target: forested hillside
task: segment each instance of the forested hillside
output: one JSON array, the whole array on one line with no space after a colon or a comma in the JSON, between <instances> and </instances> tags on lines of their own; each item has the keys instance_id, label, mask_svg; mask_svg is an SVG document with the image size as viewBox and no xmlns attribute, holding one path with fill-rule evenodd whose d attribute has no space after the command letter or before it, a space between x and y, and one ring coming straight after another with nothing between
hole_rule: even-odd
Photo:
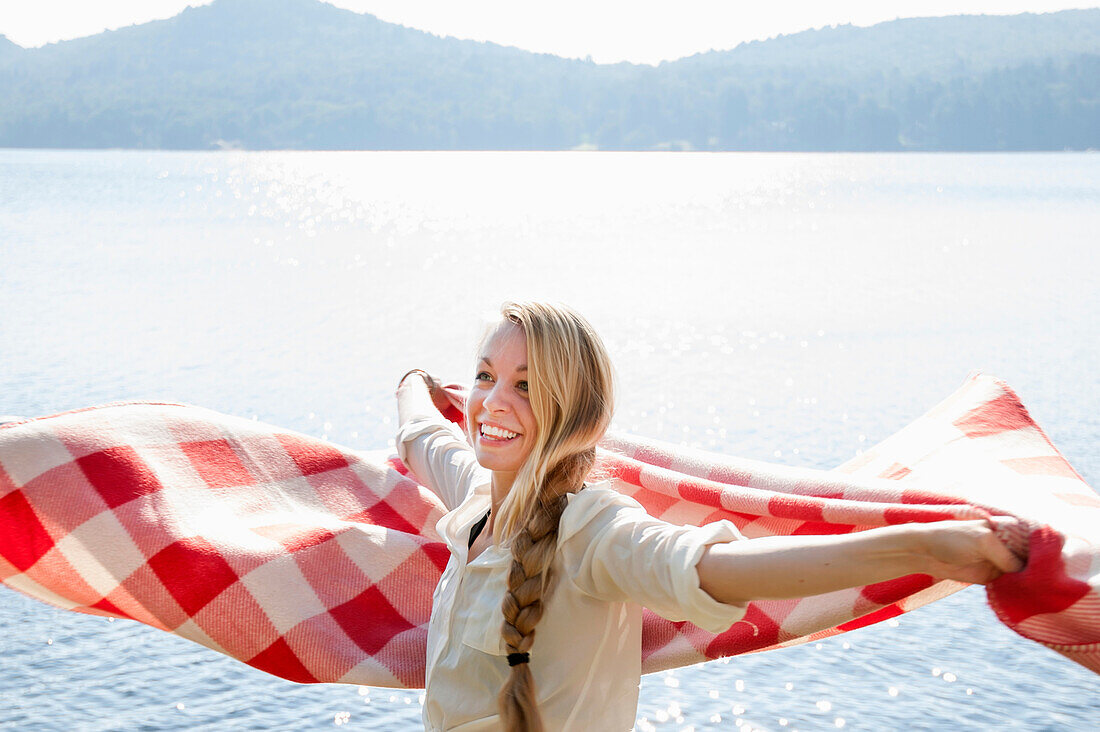
<instances>
[{"instance_id":1,"label":"forested hillside","mask_svg":"<svg viewBox=\"0 0 1100 732\"><path fill-rule=\"evenodd\" d=\"M443 38L310 0L219 0L168 19L34 49L23 49L0 36L0 147L331 149L567 149L580 146L613 149L782 150L1050 150L1100 148L1100 9L1033 15L903 19L867 28L845 26L809 31L654 65L603 65L480 42Z\"/></svg>"}]
</instances>

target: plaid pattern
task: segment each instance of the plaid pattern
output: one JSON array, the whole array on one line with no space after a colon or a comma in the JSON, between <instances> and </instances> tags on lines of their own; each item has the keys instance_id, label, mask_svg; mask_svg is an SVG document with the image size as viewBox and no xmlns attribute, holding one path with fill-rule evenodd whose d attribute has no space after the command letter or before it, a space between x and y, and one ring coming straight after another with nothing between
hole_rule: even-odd
<instances>
[{"instance_id":1,"label":"plaid pattern","mask_svg":"<svg viewBox=\"0 0 1100 732\"><path fill-rule=\"evenodd\" d=\"M443 507L387 452L356 452L310 437L190 406L143 402L106 405L0 426L0 579L10 587L59 607L100 615L129 618L181 635L270 673L299 682L341 682L397 687L421 687L432 591L449 555L433 531ZM1026 570L997 579L987 590L996 615L1016 631L1100 673L1100 500L1051 444L1006 383L974 372L956 393L903 430L834 471L816 471L727 458L615 435L602 445L599 461L618 487L665 521L696 524L729 518L748 536L842 533L895 523L992 516L1011 547L1030 556ZM745 619L719 635L645 613L642 671L651 672L725 656L806 642L885 620L958 590L963 585L918 575L799 600L752 602Z\"/></svg>"}]
</instances>

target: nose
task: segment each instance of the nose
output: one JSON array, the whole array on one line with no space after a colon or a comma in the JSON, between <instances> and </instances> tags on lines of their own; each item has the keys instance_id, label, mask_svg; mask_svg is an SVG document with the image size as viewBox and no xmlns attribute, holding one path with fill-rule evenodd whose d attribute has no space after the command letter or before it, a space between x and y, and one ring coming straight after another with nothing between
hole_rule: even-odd
<instances>
[{"instance_id":1,"label":"nose","mask_svg":"<svg viewBox=\"0 0 1100 732\"><path fill-rule=\"evenodd\" d=\"M498 413L507 411L510 406L508 399L507 388L502 382L495 382L483 400L483 406L491 413Z\"/></svg>"}]
</instances>

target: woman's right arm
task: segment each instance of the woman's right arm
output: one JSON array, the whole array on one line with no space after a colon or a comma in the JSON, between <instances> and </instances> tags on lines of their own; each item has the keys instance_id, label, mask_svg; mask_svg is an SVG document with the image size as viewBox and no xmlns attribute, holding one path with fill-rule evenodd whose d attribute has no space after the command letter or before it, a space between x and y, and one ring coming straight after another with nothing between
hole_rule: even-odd
<instances>
[{"instance_id":1,"label":"woman's right arm","mask_svg":"<svg viewBox=\"0 0 1100 732\"><path fill-rule=\"evenodd\" d=\"M997 537L984 521L944 521L925 524L904 524L839 535L777 536L745 539L728 519L700 526L677 526L652 517L633 499L606 489L588 489L574 497L558 531L565 573L581 591L605 601L633 601L672 621L687 620L711 632L720 633L742 617L750 601L804 597L883 581L910 574L927 573L939 579L954 579L965 582L990 582L1002 573L1019 570L1023 564Z\"/></svg>"},{"instance_id":2,"label":"woman's right arm","mask_svg":"<svg viewBox=\"0 0 1100 732\"><path fill-rule=\"evenodd\" d=\"M885 581L909 574L924 573L939 579L950 579L971 583L989 583L1004 573L1020 570L1024 564L997 537L984 520L968 520L896 525L872 529L850 534L813 536L778 536L718 544L708 547L697 566L701 588L721 603L741 603L756 600L802 597Z\"/></svg>"},{"instance_id":3,"label":"woman's right arm","mask_svg":"<svg viewBox=\"0 0 1100 732\"><path fill-rule=\"evenodd\" d=\"M398 405L399 422L402 427L417 418L431 418L439 415L439 411L435 405L432 394L428 387L426 379L421 376L419 372L409 372L399 385L396 394Z\"/></svg>"},{"instance_id":4,"label":"woman's right arm","mask_svg":"<svg viewBox=\"0 0 1100 732\"><path fill-rule=\"evenodd\" d=\"M449 511L458 506L483 476L470 447L460 429L442 416L433 397L433 390L441 403L445 398L437 382L433 381L434 387L430 392L426 380L417 373L411 373L400 384L396 393L398 405L399 427L396 440L398 454L420 482L438 495Z\"/></svg>"}]
</instances>

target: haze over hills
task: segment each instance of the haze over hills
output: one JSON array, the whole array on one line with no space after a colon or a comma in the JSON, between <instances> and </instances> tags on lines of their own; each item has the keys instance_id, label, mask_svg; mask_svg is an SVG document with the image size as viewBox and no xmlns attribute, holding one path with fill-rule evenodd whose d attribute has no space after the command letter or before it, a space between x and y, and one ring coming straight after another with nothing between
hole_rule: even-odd
<instances>
[{"instance_id":1,"label":"haze over hills","mask_svg":"<svg viewBox=\"0 0 1100 732\"><path fill-rule=\"evenodd\" d=\"M475 41L439 37L311 0L219 0L169 19L26 50L0 36L0 147L331 149L570 149L833 150L1044 150L1100 148L1100 9L1033 15L903 19L866 28L842 26L799 33L650 66L623 63L603 65Z\"/></svg>"}]
</instances>

